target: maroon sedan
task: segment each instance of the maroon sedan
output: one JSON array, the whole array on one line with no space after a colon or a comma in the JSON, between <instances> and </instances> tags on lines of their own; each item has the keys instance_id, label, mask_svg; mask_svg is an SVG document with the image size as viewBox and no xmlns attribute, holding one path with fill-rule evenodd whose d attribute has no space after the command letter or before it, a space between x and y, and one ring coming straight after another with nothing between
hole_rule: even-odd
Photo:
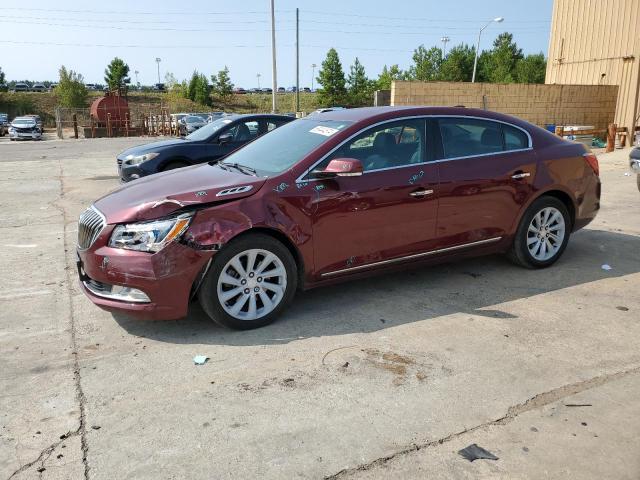
<instances>
[{"instance_id":1,"label":"maroon sedan","mask_svg":"<svg viewBox=\"0 0 640 480\"><path fill-rule=\"evenodd\" d=\"M331 111L289 123L235 152L219 163L198 165L137 180L100 199L79 217L78 267L83 290L97 306L143 318L170 319L186 316L189 301L197 296L208 316L231 328L249 329L273 322L300 288L305 289L392 269L401 269L463 256L505 252L519 265L530 268L548 267L560 257L572 233L590 223L599 209L600 185L597 160L580 144L565 141L542 129L513 117L475 109L434 107L387 107Z\"/></svg>"}]
</instances>

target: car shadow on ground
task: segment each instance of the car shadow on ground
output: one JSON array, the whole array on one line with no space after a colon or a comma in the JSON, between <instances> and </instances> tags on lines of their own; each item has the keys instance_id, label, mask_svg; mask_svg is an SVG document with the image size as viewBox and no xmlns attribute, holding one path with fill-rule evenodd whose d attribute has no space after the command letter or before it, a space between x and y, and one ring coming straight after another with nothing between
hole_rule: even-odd
<instances>
[{"instance_id":1,"label":"car shadow on ground","mask_svg":"<svg viewBox=\"0 0 640 480\"><path fill-rule=\"evenodd\" d=\"M174 321L141 321L117 314L113 315L120 326L130 334L159 341L180 344L212 344L240 346L281 344L306 338L372 332L409 323L427 320L449 314L464 313L476 316L517 320L517 316L499 309L497 305L608 278L619 277L640 272L640 257L637 253L640 237L602 230L582 230L573 236L562 258L552 267L542 270L529 270L512 265L506 258L496 255L457 262L412 269L298 293L292 304L274 324L252 331L232 331L219 326L210 320L195 301L187 318ZM601 268L606 263L613 268L608 271Z\"/></svg>"}]
</instances>

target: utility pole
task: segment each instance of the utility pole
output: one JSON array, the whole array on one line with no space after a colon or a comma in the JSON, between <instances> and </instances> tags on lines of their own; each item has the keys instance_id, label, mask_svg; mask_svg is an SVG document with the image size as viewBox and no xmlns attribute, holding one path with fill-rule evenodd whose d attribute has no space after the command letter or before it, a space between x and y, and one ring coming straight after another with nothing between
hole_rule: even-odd
<instances>
[{"instance_id":1,"label":"utility pole","mask_svg":"<svg viewBox=\"0 0 640 480\"><path fill-rule=\"evenodd\" d=\"M136 80L136 84L139 88L139 84L138 77L139 71L137 70L134 71L134 72Z\"/></svg>"},{"instance_id":2,"label":"utility pole","mask_svg":"<svg viewBox=\"0 0 640 480\"><path fill-rule=\"evenodd\" d=\"M159 84L161 83L160 76L160 66L161 58L157 57L156 58L155 60L157 64L158 83Z\"/></svg>"},{"instance_id":3,"label":"utility pole","mask_svg":"<svg viewBox=\"0 0 640 480\"><path fill-rule=\"evenodd\" d=\"M315 68L318 66L314 63L311 65L312 69L312 76L311 89L313 92L314 88L315 70Z\"/></svg>"},{"instance_id":4,"label":"utility pole","mask_svg":"<svg viewBox=\"0 0 640 480\"><path fill-rule=\"evenodd\" d=\"M300 9L296 8L296 90L295 94L296 98L296 112L300 112L299 79L299 10Z\"/></svg>"},{"instance_id":5,"label":"utility pole","mask_svg":"<svg viewBox=\"0 0 640 480\"><path fill-rule=\"evenodd\" d=\"M258 88L259 90L260 88L260 80L261 74L259 73L257 73L256 78L257 76Z\"/></svg>"},{"instance_id":6,"label":"utility pole","mask_svg":"<svg viewBox=\"0 0 640 480\"><path fill-rule=\"evenodd\" d=\"M444 36L440 38L443 44L443 57L446 56L446 46L450 39L448 36Z\"/></svg>"},{"instance_id":7,"label":"utility pole","mask_svg":"<svg viewBox=\"0 0 640 480\"><path fill-rule=\"evenodd\" d=\"M276 47L275 24L275 15L274 0L270 0L271 10L271 20L272 54L272 113L276 113L277 107L276 103L277 85L276 53Z\"/></svg>"}]
</instances>

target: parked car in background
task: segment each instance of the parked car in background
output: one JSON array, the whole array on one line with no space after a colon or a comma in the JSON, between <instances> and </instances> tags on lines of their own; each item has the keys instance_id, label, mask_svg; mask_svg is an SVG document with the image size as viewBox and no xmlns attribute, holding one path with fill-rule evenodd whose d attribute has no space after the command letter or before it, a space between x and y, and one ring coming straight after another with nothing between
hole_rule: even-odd
<instances>
[{"instance_id":1,"label":"parked car in background","mask_svg":"<svg viewBox=\"0 0 640 480\"><path fill-rule=\"evenodd\" d=\"M286 91L285 87L278 87L277 92L280 93L285 93Z\"/></svg>"},{"instance_id":2,"label":"parked car in background","mask_svg":"<svg viewBox=\"0 0 640 480\"><path fill-rule=\"evenodd\" d=\"M267 114L251 114L249 115L228 115L213 121L184 138L151 143L132 148L124 151L117 157L118 171L122 182L126 182L163 171L171 170L205 162L216 162L225 156L254 139L295 119L286 116Z\"/></svg>"},{"instance_id":3,"label":"parked car in background","mask_svg":"<svg viewBox=\"0 0 640 480\"><path fill-rule=\"evenodd\" d=\"M4 113L0 113L0 136L4 136L8 131L9 125L8 114Z\"/></svg>"},{"instance_id":4,"label":"parked car in background","mask_svg":"<svg viewBox=\"0 0 640 480\"><path fill-rule=\"evenodd\" d=\"M181 135L185 136L190 134L194 132L207 124L206 119L198 115L191 114L185 117L181 121Z\"/></svg>"},{"instance_id":5,"label":"parked car in background","mask_svg":"<svg viewBox=\"0 0 640 480\"><path fill-rule=\"evenodd\" d=\"M297 288L306 289L368 275L476 255L506 253L516 263L527 268L547 268L556 262L565 250L571 233L589 224L600 209L599 161L581 144L567 141L541 128L514 117L478 109L438 107L385 107L337 110L292 121L213 164L206 164L134 182L100 199L79 217L78 269L83 290L92 301L103 308L140 317L168 319L185 317L190 299L197 296L205 312L218 323L237 329L255 328L272 322L293 298Z\"/></svg>"},{"instance_id":6,"label":"parked car in background","mask_svg":"<svg viewBox=\"0 0 640 480\"><path fill-rule=\"evenodd\" d=\"M49 86L49 91L53 91L58 85L57 83L51 83Z\"/></svg>"},{"instance_id":7,"label":"parked car in background","mask_svg":"<svg viewBox=\"0 0 640 480\"><path fill-rule=\"evenodd\" d=\"M13 91L16 92L28 92L30 89L29 85L25 83L16 83L14 86Z\"/></svg>"},{"instance_id":8,"label":"parked car in background","mask_svg":"<svg viewBox=\"0 0 640 480\"><path fill-rule=\"evenodd\" d=\"M272 93L272 89L267 87L261 89L261 93Z\"/></svg>"},{"instance_id":9,"label":"parked car in background","mask_svg":"<svg viewBox=\"0 0 640 480\"><path fill-rule=\"evenodd\" d=\"M34 92L39 92L41 93L47 91L47 89L44 84L38 83L36 84L34 84L31 89Z\"/></svg>"},{"instance_id":10,"label":"parked car in background","mask_svg":"<svg viewBox=\"0 0 640 480\"><path fill-rule=\"evenodd\" d=\"M312 91L309 87L305 87L301 89L301 91L307 93L311 93Z\"/></svg>"},{"instance_id":11,"label":"parked car in background","mask_svg":"<svg viewBox=\"0 0 640 480\"><path fill-rule=\"evenodd\" d=\"M246 94L247 92L244 88L238 87L233 90L233 92L236 94Z\"/></svg>"},{"instance_id":12,"label":"parked car in background","mask_svg":"<svg viewBox=\"0 0 640 480\"><path fill-rule=\"evenodd\" d=\"M32 116L25 116L21 117L16 117L11 123L8 130L10 140L29 139L40 140L42 136L42 131Z\"/></svg>"},{"instance_id":13,"label":"parked car in background","mask_svg":"<svg viewBox=\"0 0 640 480\"><path fill-rule=\"evenodd\" d=\"M640 146L637 146L631 150L630 155L630 166L633 172L635 172L637 176L637 186L640 191Z\"/></svg>"}]
</instances>

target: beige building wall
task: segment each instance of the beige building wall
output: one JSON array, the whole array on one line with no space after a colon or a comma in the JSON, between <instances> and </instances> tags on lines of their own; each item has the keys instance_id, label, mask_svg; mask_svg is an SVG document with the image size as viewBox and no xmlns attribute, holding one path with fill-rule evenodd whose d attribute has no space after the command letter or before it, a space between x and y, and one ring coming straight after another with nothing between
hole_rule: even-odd
<instances>
[{"instance_id":1,"label":"beige building wall","mask_svg":"<svg viewBox=\"0 0 640 480\"><path fill-rule=\"evenodd\" d=\"M391 105L411 105L448 106L463 105L470 108L482 108L516 116L543 127L547 124L562 125L592 125L598 129L606 129L607 125L612 122L615 115L618 86L522 84L504 84L453 82L421 82L393 81L391 92Z\"/></svg>"},{"instance_id":2,"label":"beige building wall","mask_svg":"<svg viewBox=\"0 0 640 480\"><path fill-rule=\"evenodd\" d=\"M638 123L640 84L640 0L555 0L554 4L546 76L546 84L620 85L615 121L620 126L625 126L631 130Z\"/></svg>"}]
</instances>

